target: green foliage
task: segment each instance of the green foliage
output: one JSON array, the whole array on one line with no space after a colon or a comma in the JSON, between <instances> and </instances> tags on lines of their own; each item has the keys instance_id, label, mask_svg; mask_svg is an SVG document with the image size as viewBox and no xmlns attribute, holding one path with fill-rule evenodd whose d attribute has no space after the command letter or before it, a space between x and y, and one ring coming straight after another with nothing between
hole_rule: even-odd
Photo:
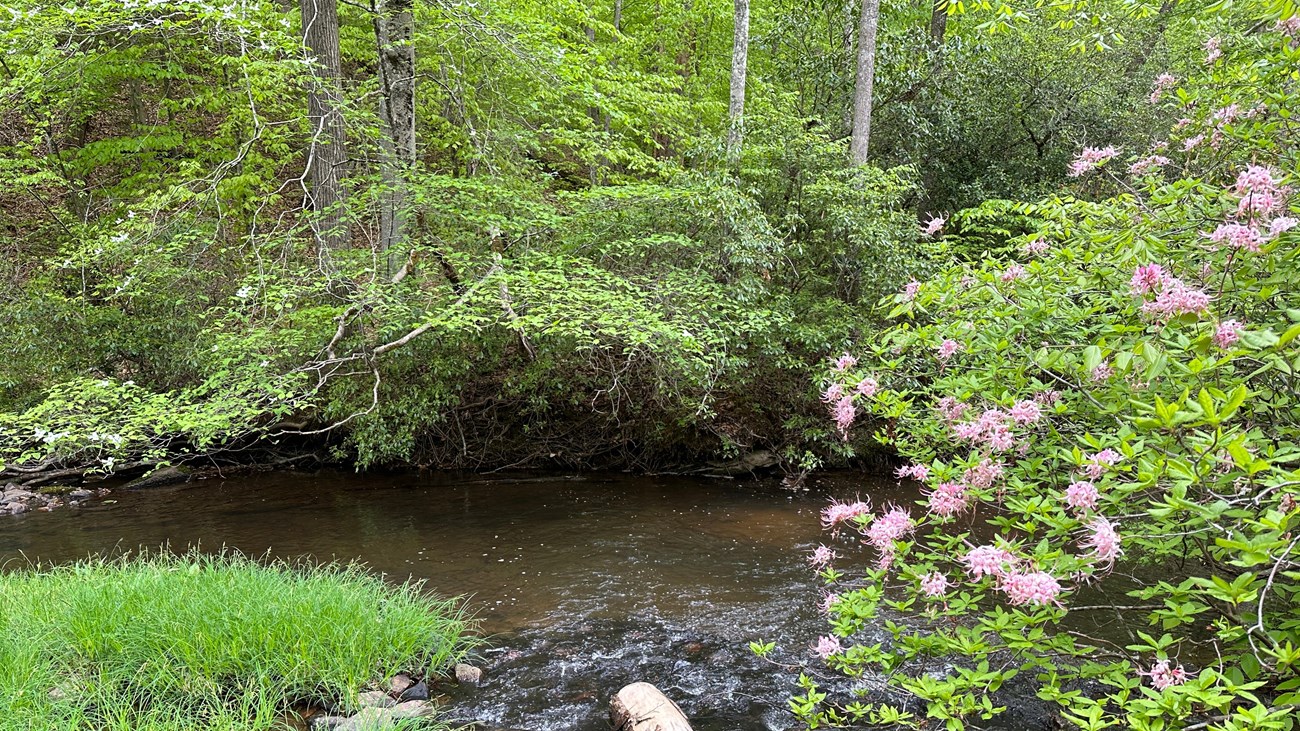
<instances>
[{"instance_id":1,"label":"green foliage","mask_svg":"<svg viewBox=\"0 0 1300 731\"><path fill-rule=\"evenodd\" d=\"M438 673L459 659L470 645L464 634L470 627L453 602L428 599L417 585L390 586L357 567L307 566L261 563L229 554L219 556L158 554L109 561L94 559L55 569L17 570L0 576L0 729L225 729L270 728L280 723L293 702L316 700L354 705L358 693L399 671Z\"/></svg>"}]
</instances>

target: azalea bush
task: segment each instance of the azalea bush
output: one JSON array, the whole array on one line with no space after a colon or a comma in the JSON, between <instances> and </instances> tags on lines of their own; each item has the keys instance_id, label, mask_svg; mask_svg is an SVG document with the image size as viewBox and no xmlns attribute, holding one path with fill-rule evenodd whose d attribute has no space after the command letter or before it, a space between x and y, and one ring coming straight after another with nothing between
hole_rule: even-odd
<instances>
[{"instance_id":1,"label":"azalea bush","mask_svg":"<svg viewBox=\"0 0 1300 731\"><path fill-rule=\"evenodd\" d=\"M864 690L836 698L810 672L791 707L809 726L899 722L956 729L1001 713L998 690L1018 676L1059 709L1063 723L1082 728L1292 729L1300 702L1300 408L1296 395L1300 355L1300 311L1294 114L1300 23L1289 4L1257 3L1250 18L1206 12L1204 39L1194 73L1153 78L1149 114L1169 117L1170 135L1139 150L1086 139L1068 174L1078 179L1077 194L1019 206L1019 213L1038 224L1009 256L959 264L888 299L893 325L832 362L823 385L830 416L843 435L870 428L907 460L898 476L924 484L917 505L835 501L822 514L830 539L810 559L826 581L829 630L814 648L828 669L858 679L853 688L890 687L883 701Z\"/></svg>"}]
</instances>

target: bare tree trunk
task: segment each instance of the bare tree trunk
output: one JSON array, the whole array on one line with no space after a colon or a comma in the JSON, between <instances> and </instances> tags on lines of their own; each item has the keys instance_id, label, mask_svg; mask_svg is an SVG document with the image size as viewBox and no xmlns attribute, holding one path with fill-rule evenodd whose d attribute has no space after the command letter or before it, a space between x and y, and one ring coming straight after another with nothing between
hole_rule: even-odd
<instances>
[{"instance_id":1,"label":"bare tree trunk","mask_svg":"<svg viewBox=\"0 0 1300 731\"><path fill-rule=\"evenodd\" d=\"M734 34L730 84L729 125L727 140L727 150L728 158L733 164L738 162L743 138L745 92L749 38L749 0L734 0Z\"/></svg>"},{"instance_id":2,"label":"bare tree trunk","mask_svg":"<svg viewBox=\"0 0 1300 731\"><path fill-rule=\"evenodd\" d=\"M375 17L376 38L378 43L381 121L385 129L381 139L381 175L383 190L380 206L380 248L388 252L408 235L406 186L409 174L416 164L415 109L415 63L413 37L412 0L380 0Z\"/></svg>"},{"instance_id":3,"label":"bare tree trunk","mask_svg":"<svg viewBox=\"0 0 1300 731\"><path fill-rule=\"evenodd\" d=\"M345 132L341 108L342 101L337 0L300 0L304 46L313 58L311 87L308 94L308 118L311 124L308 173L309 188L308 199L315 214L312 223L313 230L322 252L344 248L349 238L342 212L343 193L341 178L347 158Z\"/></svg>"},{"instance_id":4,"label":"bare tree trunk","mask_svg":"<svg viewBox=\"0 0 1300 731\"><path fill-rule=\"evenodd\" d=\"M853 124L850 149L852 162L856 165L864 164L867 160L869 148L876 44L880 0L862 0L858 37L857 72L854 99Z\"/></svg>"},{"instance_id":5,"label":"bare tree trunk","mask_svg":"<svg viewBox=\"0 0 1300 731\"><path fill-rule=\"evenodd\" d=\"M933 45L937 47L943 45L945 38L948 19L949 0L933 0L932 11L930 22L930 37Z\"/></svg>"}]
</instances>

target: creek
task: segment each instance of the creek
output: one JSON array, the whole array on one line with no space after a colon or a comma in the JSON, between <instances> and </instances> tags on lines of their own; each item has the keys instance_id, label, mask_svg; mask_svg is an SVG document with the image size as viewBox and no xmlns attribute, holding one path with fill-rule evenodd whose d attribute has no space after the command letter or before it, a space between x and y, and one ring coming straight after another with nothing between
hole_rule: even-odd
<instances>
[{"instance_id":1,"label":"creek","mask_svg":"<svg viewBox=\"0 0 1300 731\"><path fill-rule=\"evenodd\" d=\"M463 596L489 640L476 659L486 670L485 683L475 690L451 689L449 719L509 729L595 731L608 729L607 703L620 686L640 679L654 684L679 703L699 731L783 729L795 726L784 701L796 688L797 671L754 657L746 647L751 640L777 640L784 655L821 668L808 648L827 627L817 607L822 585L805 561L810 550L825 540L818 513L830 497L870 496L877 503L915 501L916 489L887 480L840 473L819 477L804 494L781 490L776 481L610 475L363 475L329 473L272 473L148 490L116 490L105 500L0 520L0 559L7 568L168 546L171 550L233 548L246 554L291 559L358 561L394 580L419 579L435 594Z\"/></svg>"}]
</instances>

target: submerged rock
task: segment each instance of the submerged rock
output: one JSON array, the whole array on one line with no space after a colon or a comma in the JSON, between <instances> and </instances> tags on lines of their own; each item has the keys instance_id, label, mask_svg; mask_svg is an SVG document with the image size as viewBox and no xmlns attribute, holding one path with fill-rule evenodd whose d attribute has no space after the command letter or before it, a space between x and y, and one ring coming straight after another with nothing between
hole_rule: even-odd
<instances>
[{"instance_id":1,"label":"submerged rock","mask_svg":"<svg viewBox=\"0 0 1300 731\"><path fill-rule=\"evenodd\" d=\"M646 682L638 682L623 687L610 701L610 719L616 731L692 731L689 721L679 707L656 687Z\"/></svg>"},{"instance_id":2,"label":"submerged rock","mask_svg":"<svg viewBox=\"0 0 1300 731\"><path fill-rule=\"evenodd\" d=\"M144 489L161 487L190 482L193 478L188 469L175 466L170 466L155 470L126 484L125 487L129 489Z\"/></svg>"},{"instance_id":3,"label":"submerged rock","mask_svg":"<svg viewBox=\"0 0 1300 731\"><path fill-rule=\"evenodd\" d=\"M456 680L460 685L476 686L481 682L483 672L481 669L466 663L457 663L454 669Z\"/></svg>"}]
</instances>

